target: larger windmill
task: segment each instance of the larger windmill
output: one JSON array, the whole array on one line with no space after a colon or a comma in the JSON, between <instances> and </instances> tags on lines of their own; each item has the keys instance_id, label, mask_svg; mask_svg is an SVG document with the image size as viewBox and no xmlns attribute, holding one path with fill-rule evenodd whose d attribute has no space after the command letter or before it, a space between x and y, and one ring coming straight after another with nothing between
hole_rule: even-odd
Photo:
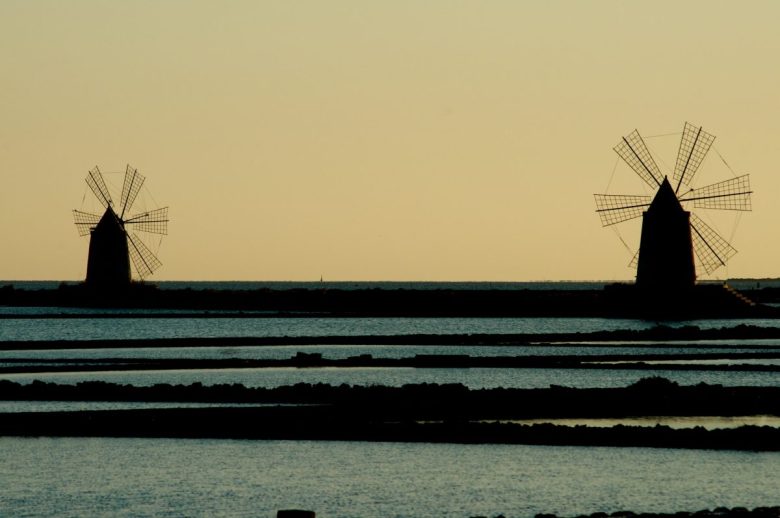
<instances>
[{"instance_id":1,"label":"larger windmill","mask_svg":"<svg viewBox=\"0 0 780 518\"><path fill-rule=\"evenodd\" d=\"M115 207L114 202L98 167L89 171L85 181L105 210L102 215L73 210L75 224L81 236L90 235L90 239L86 283L90 285L102 287L113 287L127 285L131 282L131 261L138 278L143 279L154 272L162 263L139 237L136 231L162 235L167 234L168 207L131 214L131 210L146 178L128 164L125 173L119 206Z\"/></svg>"},{"instance_id":2,"label":"larger windmill","mask_svg":"<svg viewBox=\"0 0 780 518\"><path fill-rule=\"evenodd\" d=\"M639 251L632 262L637 266L636 284L640 287L661 290L693 287L696 277L696 264L708 274L725 264L737 252L730 244L700 218L683 207L691 204L694 208L745 211L751 210L749 175L744 175L698 188L692 187L694 177L716 137L686 122L680 143L672 182L661 172L641 136L636 130L622 139L613 150L656 192L654 196L595 194L595 199L598 213L603 226L609 226L643 216Z\"/></svg>"}]
</instances>

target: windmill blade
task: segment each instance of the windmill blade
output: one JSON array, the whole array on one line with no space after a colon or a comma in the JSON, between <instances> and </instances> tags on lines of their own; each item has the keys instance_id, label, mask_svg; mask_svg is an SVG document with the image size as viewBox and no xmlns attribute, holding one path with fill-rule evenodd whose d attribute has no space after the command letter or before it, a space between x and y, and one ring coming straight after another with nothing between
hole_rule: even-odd
<instances>
[{"instance_id":1,"label":"windmill blade","mask_svg":"<svg viewBox=\"0 0 780 518\"><path fill-rule=\"evenodd\" d=\"M76 210L73 211L74 222L80 236L84 236L89 235L91 230L95 228L101 219L101 216L91 213L84 212Z\"/></svg>"},{"instance_id":2,"label":"windmill blade","mask_svg":"<svg viewBox=\"0 0 780 518\"><path fill-rule=\"evenodd\" d=\"M124 217L125 212L130 210L141 188L145 179L137 170L133 168L128 164L125 173L121 198L121 209L120 218Z\"/></svg>"},{"instance_id":3,"label":"windmill blade","mask_svg":"<svg viewBox=\"0 0 780 518\"><path fill-rule=\"evenodd\" d=\"M661 185L663 177L638 131L634 130L632 133L622 139L620 143L613 149L640 177L654 189Z\"/></svg>"},{"instance_id":4,"label":"windmill blade","mask_svg":"<svg viewBox=\"0 0 780 518\"><path fill-rule=\"evenodd\" d=\"M698 217L691 212L690 219L692 231L691 235L695 254L699 261L700 266L704 268L707 274L711 273L721 266L725 266L726 262L738 252L728 242Z\"/></svg>"},{"instance_id":5,"label":"windmill blade","mask_svg":"<svg viewBox=\"0 0 780 518\"><path fill-rule=\"evenodd\" d=\"M628 266L631 268L636 269L638 268L638 266L639 250L637 250L635 254L633 256L631 261Z\"/></svg>"},{"instance_id":6,"label":"windmill blade","mask_svg":"<svg viewBox=\"0 0 780 518\"><path fill-rule=\"evenodd\" d=\"M109 192L99 169L97 166L89 171L85 181L89 186L99 201L105 208L109 208L113 203Z\"/></svg>"},{"instance_id":7,"label":"windmill blade","mask_svg":"<svg viewBox=\"0 0 780 518\"><path fill-rule=\"evenodd\" d=\"M594 194L597 208L596 212L600 215L602 226L607 226L611 225L639 217L649 205L651 200L651 196L627 195L608 195Z\"/></svg>"},{"instance_id":8,"label":"windmill blade","mask_svg":"<svg viewBox=\"0 0 780 518\"><path fill-rule=\"evenodd\" d=\"M128 233L127 235L129 244L128 248L131 259L139 277L143 279L155 271L162 264L159 260L146 246L137 235Z\"/></svg>"},{"instance_id":9,"label":"windmill blade","mask_svg":"<svg viewBox=\"0 0 780 518\"><path fill-rule=\"evenodd\" d=\"M713 184L697 189L693 189L679 198L681 202L693 202L695 208L747 211L752 210L751 201L751 193L749 179L749 175L745 175L734 178Z\"/></svg>"},{"instance_id":10,"label":"windmill blade","mask_svg":"<svg viewBox=\"0 0 780 518\"><path fill-rule=\"evenodd\" d=\"M134 230L158 234L167 235L168 211L168 207L158 209L134 215L124 221L125 226L131 226Z\"/></svg>"},{"instance_id":11,"label":"windmill blade","mask_svg":"<svg viewBox=\"0 0 780 518\"><path fill-rule=\"evenodd\" d=\"M684 126L683 134L681 140L675 167L674 178L678 183L675 192L679 191L681 184L691 185L693 178L701 163L704 159L712 144L716 137L706 132L701 128L686 122Z\"/></svg>"}]
</instances>

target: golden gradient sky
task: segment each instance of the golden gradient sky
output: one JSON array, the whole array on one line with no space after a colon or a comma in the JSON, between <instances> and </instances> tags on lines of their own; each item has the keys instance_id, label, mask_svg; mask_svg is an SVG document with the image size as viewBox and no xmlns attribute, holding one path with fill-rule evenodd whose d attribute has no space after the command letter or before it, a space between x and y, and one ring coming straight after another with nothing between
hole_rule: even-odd
<instances>
[{"instance_id":1,"label":"golden gradient sky","mask_svg":"<svg viewBox=\"0 0 780 518\"><path fill-rule=\"evenodd\" d=\"M78 238L69 211L84 207L86 170L122 171L128 162L144 174L153 200L171 207L170 236L151 242L164 264L152 280L391 280L596 280L631 279L630 255L613 231L600 227L592 196L606 189L617 159L611 147L636 127L645 135L678 133L687 119L716 135L715 147L738 174L751 173L754 211L736 219L709 220L740 252L714 277L780 276L780 178L776 170L780 125L780 2L454 1L145 1L0 1L0 279L83 279L89 238ZM644 184L626 166L618 165L609 193L644 194ZM700 186L731 176L712 152L696 176ZM673 166L678 136L647 140ZM638 226L619 229L630 246L638 244ZM121 175L107 175L107 180L121 184Z\"/></svg>"}]
</instances>

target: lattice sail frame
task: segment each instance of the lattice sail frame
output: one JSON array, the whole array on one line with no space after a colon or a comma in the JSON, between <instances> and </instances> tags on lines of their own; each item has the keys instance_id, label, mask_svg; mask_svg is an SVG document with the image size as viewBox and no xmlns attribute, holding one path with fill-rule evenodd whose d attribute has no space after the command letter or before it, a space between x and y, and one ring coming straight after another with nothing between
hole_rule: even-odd
<instances>
[{"instance_id":1,"label":"lattice sail frame","mask_svg":"<svg viewBox=\"0 0 780 518\"><path fill-rule=\"evenodd\" d=\"M90 231L99 223L101 216L91 213L81 211L73 209L72 214L73 212L74 222L81 237L89 235Z\"/></svg>"},{"instance_id":2,"label":"lattice sail frame","mask_svg":"<svg viewBox=\"0 0 780 518\"><path fill-rule=\"evenodd\" d=\"M751 196L752 192L750 186L749 175L744 175L696 189L692 189L678 198L682 202L692 202L695 208L746 211L752 211Z\"/></svg>"},{"instance_id":3,"label":"lattice sail frame","mask_svg":"<svg viewBox=\"0 0 780 518\"><path fill-rule=\"evenodd\" d=\"M691 185L695 174L708 152L716 137L704 131L701 127L697 127L687 122L685 122L675 167L673 180L677 181L676 193L679 189L681 184Z\"/></svg>"},{"instance_id":4,"label":"lattice sail frame","mask_svg":"<svg viewBox=\"0 0 780 518\"><path fill-rule=\"evenodd\" d=\"M120 214L114 211L112 198L101 173L97 166L88 172L86 182L100 203L116 217L128 240L128 251L135 270L139 278L143 279L150 275L163 264L154 254L143 242L135 232L129 234L128 229L152 234L167 235L168 207L153 210L135 214L123 219L125 213L131 209L146 179L137 170L128 164L126 168L120 202ZM74 223L80 236L87 236L98 224L103 216L73 209Z\"/></svg>"},{"instance_id":5,"label":"lattice sail frame","mask_svg":"<svg viewBox=\"0 0 780 518\"><path fill-rule=\"evenodd\" d=\"M632 133L622 139L613 149L645 182L653 188L656 188L660 186L664 177L653 158L648 149L638 130L634 130Z\"/></svg>"},{"instance_id":6,"label":"lattice sail frame","mask_svg":"<svg viewBox=\"0 0 780 518\"><path fill-rule=\"evenodd\" d=\"M691 188L677 198L682 203L693 203L694 208L746 211L752 210L749 175L744 175L696 189ZM695 214L691 213L690 219L692 243L697 266L710 275L738 252L727 241ZM674 178L677 182L677 191L683 183L689 188L694 177L716 137L687 122L683 130L675 168ZM660 186L663 177L639 132L635 130L625 138L613 149L647 184L654 188ZM602 226L609 226L639 217L652 200L650 196L595 194L595 201ZM637 268L640 250L633 255L629 267Z\"/></svg>"},{"instance_id":7,"label":"lattice sail frame","mask_svg":"<svg viewBox=\"0 0 780 518\"><path fill-rule=\"evenodd\" d=\"M156 256L146 246L135 233L130 234L126 232L128 240L128 251L138 276L143 279L152 274L162 264Z\"/></svg>"},{"instance_id":8,"label":"lattice sail frame","mask_svg":"<svg viewBox=\"0 0 780 518\"><path fill-rule=\"evenodd\" d=\"M594 195L599 215L603 226L608 226L640 217L651 202L651 196L629 195L608 195L596 194Z\"/></svg>"},{"instance_id":9,"label":"lattice sail frame","mask_svg":"<svg viewBox=\"0 0 780 518\"><path fill-rule=\"evenodd\" d=\"M89 171L86 180L86 182L104 208L107 208L114 205L111 197L102 175L98 167L96 166L91 170Z\"/></svg>"},{"instance_id":10,"label":"lattice sail frame","mask_svg":"<svg viewBox=\"0 0 780 518\"><path fill-rule=\"evenodd\" d=\"M124 225L133 228L134 230L163 235L167 235L168 211L168 206L151 211L137 214L130 217L124 221Z\"/></svg>"},{"instance_id":11,"label":"lattice sail frame","mask_svg":"<svg viewBox=\"0 0 780 518\"><path fill-rule=\"evenodd\" d=\"M707 274L710 274L721 266L725 266L726 262L737 253L736 249L732 247L729 243L695 214L691 213L690 217L691 223L691 235L694 251L700 266L703 267Z\"/></svg>"},{"instance_id":12,"label":"lattice sail frame","mask_svg":"<svg viewBox=\"0 0 780 518\"><path fill-rule=\"evenodd\" d=\"M130 210L146 178L128 164L126 169L121 196L121 207L120 218L123 218L125 213Z\"/></svg>"}]
</instances>

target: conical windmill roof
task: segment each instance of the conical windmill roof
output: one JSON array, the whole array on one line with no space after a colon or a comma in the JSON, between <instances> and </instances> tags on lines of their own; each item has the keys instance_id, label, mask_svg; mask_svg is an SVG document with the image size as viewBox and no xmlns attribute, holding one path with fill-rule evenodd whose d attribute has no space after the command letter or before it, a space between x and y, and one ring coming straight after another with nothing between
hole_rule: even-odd
<instances>
[{"instance_id":1,"label":"conical windmill roof","mask_svg":"<svg viewBox=\"0 0 780 518\"><path fill-rule=\"evenodd\" d=\"M101 233L110 232L120 232L124 235L124 228L121 221L111 207L108 207L99 221L94 230Z\"/></svg>"},{"instance_id":2,"label":"conical windmill roof","mask_svg":"<svg viewBox=\"0 0 780 518\"><path fill-rule=\"evenodd\" d=\"M668 213L669 211L684 212L684 211L670 183L665 176L656 194L646 212L655 213L661 212Z\"/></svg>"}]
</instances>

